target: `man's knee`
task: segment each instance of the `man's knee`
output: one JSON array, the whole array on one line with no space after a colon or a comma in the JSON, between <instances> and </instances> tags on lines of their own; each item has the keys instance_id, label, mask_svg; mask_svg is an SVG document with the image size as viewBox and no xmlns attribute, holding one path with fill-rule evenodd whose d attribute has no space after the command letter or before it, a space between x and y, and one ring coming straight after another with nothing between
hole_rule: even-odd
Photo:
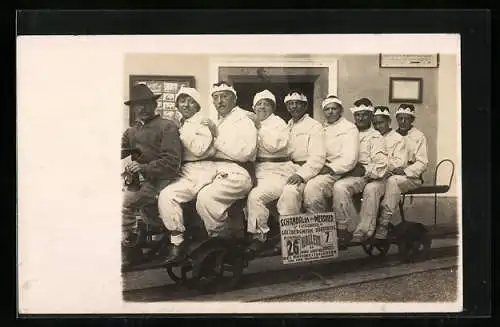
<instances>
[{"instance_id":1,"label":"man's knee","mask_svg":"<svg viewBox=\"0 0 500 327\"><path fill-rule=\"evenodd\" d=\"M259 188L253 188L250 192L247 197L247 202L250 204L263 202L266 192L263 190Z\"/></svg>"},{"instance_id":2,"label":"man's knee","mask_svg":"<svg viewBox=\"0 0 500 327\"><path fill-rule=\"evenodd\" d=\"M304 195L307 196L317 196L317 194L322 192L322 187L324 183L321 183L321 180L317 178L312 178L305 186L304 191Z\"/></svg>"},{"instance_id":3,"label":"man's knee","mask_svg":"<svg viewBox=\"0 0 500 327\"><path fill-rule=\"evenodd\" d=\"M298 187L295 185L290 184L286 184L283 189L282 193L282 197L284 195L291 195L298 194L299 192Z\"/></svg>"},{"instance_id":4,"label":"man's knee","mask_svg":"<svg viewBox=\"0 0 500 327\"><path fill-rule=\"evenodd\" d=\"M334 199L340 197L347 197L351 196L349 189L349 184L344 182L341 180L339 181L337 181L333 186L333 197Z\"/></svg>"},{"instance_id":5,"label":"man's knee","mask_svg":"<svg viewBox=\"0 0 500 327\"><path fill-rule=\"evenodd\" d=\"M386 188L391 189L399 189L399 185L402 183L406 180L406 177L397 175L391 175L386 181Z\"/></svg>"},{"instance_id":6,"label":"man's knee","mask_svg":"<svg viewBox=\"0 0 500 327\"><path fill-rule=\"evenodd\" d=\"M197 209L202 206L205 206L206 204L206 203L210 202L211 198L211 192L208 192L206 188L204 188L197 194L196 201L196 207Z\"/></svg>"},{"instance_id":7,"label":"man's knee","mask_svg":"<svg viewBox=\"0 0 500 327\"><path fill-rule=\"evenodd\" d=\"M252 182L252 180L250 176L246 176L246 178L242 181L241 186L241 192L244 193L248 194L252 189L254 186Z\"/></svg>"},{"instance_id":8,"label":"man's knee","mask_svg":"<svg viewBox=\"0 0 500 327\"><path fill-rule=\"evenodd\" d=\"M159 206L165 205L169 205L172 201L174 197L174 195L172 191L168 188L165 188L160 192L158 196L158 200Z\"/></svg>"},{"instance_id":9,"label":"man's knee","mask_svg":"<svg viewBox=\"0 0 500 327\"><path fill-rule=\"evenodd\" d=\"M371 182L373 183L368 183L365 187L363 191L363 197L372 196L382 196L385 190L385 186L383 183L379 182Z\"/></svg>"}]
</instances>

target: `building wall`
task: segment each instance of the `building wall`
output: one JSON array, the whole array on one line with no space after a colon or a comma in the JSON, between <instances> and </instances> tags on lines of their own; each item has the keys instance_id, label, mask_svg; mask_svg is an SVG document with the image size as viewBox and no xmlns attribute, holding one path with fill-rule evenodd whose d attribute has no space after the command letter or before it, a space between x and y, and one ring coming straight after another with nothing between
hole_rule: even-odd
<instances>
[{"instance_id":1,"label":"building wall","mask_svg":"<svg viewBox=\"0 0 500 327\"><path fill-rule=\"evenodd\" d=\"M343 56L339 56L338 67L338 95L346 105L346 109L352 106L354 101L362 97L367 97L376 105L387 105L393 114L399 103L389 103L389 77L423 77L423 104L415 104L417 116L414 125L425 134L428 140L437 140L437 113L438 109L437 94L438 89L437 78L437 69L433 68L422 69L408 68L379 68L379 55L347 55ZM429 167L435 167L437 152L436 142L428 142L428 147ZM424 181L432 181L432 171L428 170L424 175ZM351 120L353 119L351 112L346 110L346 117ZM393 118L393 128L398 126Z\"/></svg>"},{"instance_id":2,"label":"building wall","mask_svg":"<svg viewBox=\"0 0 500 327\"><path fill-rule=\"evenodd\" d=\"M208 70L209 62L209 57L205 55L176 55L154 54L129 54L125 57L124 70L124 86L123 84L124 99L128 98L129 94L129 75L160 75L195 76L196 87L202 95L209 93L210 85ZM129 117L128 107L123 106L124 114L124 128L128 127ZM206 110L208 109L208 97L201 96L201 107Z\"/></svg>"},{"instance_id":3,"label":"building wall","mask_svg":"<svg viewBox=\"0 0 500 327\"><path fill-rule=\"evenodd\" d=\"M415 124L427 137L428 141L429 169L424 176L425 180L431 182L433 178L433 172L437 161L446 158L452 159L457 165L456 173L460 172L458 149L460 141L456 136L458 131L459 115L457 108L457 93L456 80L457 74L456 55L440 55L440 68L380 68L378 55L331 55L338 60L338 95L345 104L346 109L350 107L355 100L361 97L369 97L375 105L387 105L393 113L398 104L394 103L388 103L389 95L389 77L423 77L423 103L415 105L417 116ZM209 99L208 94L210 87L209 73L210 57L206 55L176 55L154 54L128 54L125 59L124 82L124 99L128 97L129 87L128 77L130 74L187 75L195 76L196 86L202 95L202 108L209 114ZM128 108L124 106L124 127L128 125ZM457 189L454 184L448 195L457 196ZM322 121L323 117L319 110L315 110L315 118ZM346 110L346 118L353 120L350 111Z\"/></svg>"}]
</instances>

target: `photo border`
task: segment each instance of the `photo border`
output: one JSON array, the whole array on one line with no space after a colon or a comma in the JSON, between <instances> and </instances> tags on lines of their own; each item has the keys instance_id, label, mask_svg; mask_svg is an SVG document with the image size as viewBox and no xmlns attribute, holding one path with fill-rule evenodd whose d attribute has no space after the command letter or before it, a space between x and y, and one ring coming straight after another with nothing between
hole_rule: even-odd
<instances>
[{"instance_id":1,"label":"photo border","mask_svg":"<svg viewBox=\"0 0 500 327\"><path fill-rule=\"evenodd\" d=\"M487 316L491 311L491 240L489 232L491 223L489 209L491 205L490 194L491 181L490 170L490 84L490 11L484 10L401 11L366 11L357 12L335 11L272 11L258 17L262 22L257 26L243 20L263 12L208 11L170 13L166 12L150 13L126 12L120 13L120 19L114 18L110 12L92 13L88 12L67 16L62 11L23 11L18 17L18 35L35 35L62 34L66 35L139 34L214 34L244 34L249 32L271 34L280 33L344 33L348 31L356 33L426 32L457 33L461 35L462 53L462 129L463 249L464 263L464 312L453 316ZM148 17L157 19L155 24L134 24L139 16L143 21L149 21ZM450 313L436 314L418 314L414 316L441 317L450 317ZM298 19L302 22L296 26L282 23L281 19L288 20ZM405 20L394 20L394 14L405 14ZM157 20L158 16L171 20L172 24L164 24L164 20ZM325 19L332 19L336 24L324 24ZM343 316L335 314L313 316L320 317ZM482 147L477 146L477 139L483 140ZM220 18L232 17L223 24ZM271 318L273 315L253 315ZM298 316L283 314L293 319ZM364 24L358 24L360 16ZM55 317L64 315L42 315ZM76 315L83 318L90 315ZM192 21L199 23L189 26ZM378 314L362 316L381 316ZM114 315L98 315L104 317Z\"/></svg>"}]
</instances>

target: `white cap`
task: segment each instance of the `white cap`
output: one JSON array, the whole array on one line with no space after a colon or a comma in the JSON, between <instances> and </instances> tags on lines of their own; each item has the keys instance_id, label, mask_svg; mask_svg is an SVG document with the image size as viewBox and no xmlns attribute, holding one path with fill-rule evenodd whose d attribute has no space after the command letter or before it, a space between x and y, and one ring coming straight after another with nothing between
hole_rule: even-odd
<instances>
[{"instance_id":1,"label":"white cap","mask_svg":"<svg viewBox=\"0 0 500 327\"><path fill-rule=\"evenodd\" d=\"M397 110L396 109L395 115L400 114L408 114L414 117L415 117L415 110L408 106L401 105Z\"/></svg>"},{"instance_id":2,"label":"white cap","mask_svg":"<svg viewBox=\"0 0 500 327\"><path fill-rule=\"evenodd\" d=\"M199 92L194 88L188 87L183 87L185 86L181 87L175 96L175 102L177 102L178 97L183 94L188 95L191 97L201 106L201 102L200 99L201 97Z\"/></svg>"},{"instance_id":3,"label":"white cap","mask_svg":"<svg viewBox=\"0 0 500 327\"><path fill-rule=\"evenodd\" d=\"M374 116L378 115L385 116L390 118L391 116L389 109L383 108L375 108L374 111Z\"/></svg>"},{"instance_id":4,"label":"white cap","mask_svg":"<svg viewBox=\"0 0 500 327\"><path fill-rule=\"evenodd\" d=\"M364 105L356 106L351 108L351 111L354 115L354 113L362 111L368 111L373 112L374 109L373 106L367 106L363 104Z\"/></svg>"},{"instance_id":5,"label":"white cap","mask_svg":"<svg viewBox=\"0 0 500 327\"><path fill-rule=\"evenodd\" d=\"M254 108L257 103L257 102L263 99L267 99L273 101L276 105L276 100L274 94L268 90L267 89L265 90L255 94L253 101L253 106Z\"/></svg>"},{"instance_id":6,"label":"white cap","mask_svg":"<svg viewBox=\"0 0 500 327\"><path fill-rule=\"evenodd\" d=\"M323 100L321 107L322 108L323 108L327 105L332 103L336 103L342 106L342 102L341 100L337 98L331 98L333 97L328 98L327 96L327 98Z\"/></svg>"},{"instance_id":7,"label":"white cap","mask_svg":"<svg viewBox=\"0 0 500 327\"><path fill-rule=\"evenodd\" d=\"M304 95L297 92L293 92L293 93L286 96L285 95L284 102L284 103L295 100L298 101L308 102L307 97Z\"/></svg>"},{"instance_id":8,"label":"white cap","mask_svg":"<svg viewBox=\"0 0 500 327\"><path fill-rule=\"evenodd\" d=\"M232 92L236 97L237 95L237 93L235 89L230 85L224 83L220 85L212 85L212 87L210 93L212 96L213 94L213 93L221 91L228 91Z\"/></svg>"}]
</instances>

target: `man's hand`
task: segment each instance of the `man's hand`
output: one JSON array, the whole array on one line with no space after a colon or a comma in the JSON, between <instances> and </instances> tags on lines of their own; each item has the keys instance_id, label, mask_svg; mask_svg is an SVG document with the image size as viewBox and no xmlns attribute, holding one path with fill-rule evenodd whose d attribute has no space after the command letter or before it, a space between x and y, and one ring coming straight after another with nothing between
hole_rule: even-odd
<instances>
[{"instance_id":1,"label":"man's hand","mask_svg":"<svg viewBox=\"0 0 500 327\"><path fill-rule=\"evenodd\" d=\"M333 175L334 173L334 171L328 166L326 165L320 170L319 175L324 175L328 174Z\"/></svg>"},{"instance_id":2,"label":"man's hand","mask_svg":"<svg viewBox=\"0 0 500 327\"><path fill-rule=\"evenodd\" d=\"M297 174L294 174L288 178L287 183L287 184L296 185L300 184L305 182L303 178Z\"/></svg>"},{"instance_id":3,"label":"man's hand","mask_svg":"<svg viewBox=\"0 0 500 327\"><path fill-rule=\"evenodd\" d=\"M384 174L383 179L386 179L392 176L394 174L390 171L388 171Z\"/></svg>"},{"instance_id":4,"label":"man's hand","mask_svg":"<svg viewBox=\"0 0 500 327\"><path fill-rule=\"evenodd\" d=\"M137 173L142 171L143 169L143 165L142 165L137 162L134 161L127 165L126 169L130 172L133 173Z\"/></svg>"},{"instance_id":5,"label":"man's hand","mask_svg":"<svg viewBox=\"0 0 500 327\"><path fill-rule=\"evenodd\" d=\"M402 175L402 176L406 175L403 168L401 167L397 167L399 168L395 168L392 172L393 175Z\"/></svg>"},{"instance_id":6,"label":"man's hand","mask_svg":"<svg viewBox=\"0 0 500 327\"><path fill-rule=\"evenodd\" d=\"M213 137L217 137L218 135L217 127L215 123L210 119L209 120L208 118L201 121L201 124L206 125L209 129Z\"/></svg>"}]
</instances>

